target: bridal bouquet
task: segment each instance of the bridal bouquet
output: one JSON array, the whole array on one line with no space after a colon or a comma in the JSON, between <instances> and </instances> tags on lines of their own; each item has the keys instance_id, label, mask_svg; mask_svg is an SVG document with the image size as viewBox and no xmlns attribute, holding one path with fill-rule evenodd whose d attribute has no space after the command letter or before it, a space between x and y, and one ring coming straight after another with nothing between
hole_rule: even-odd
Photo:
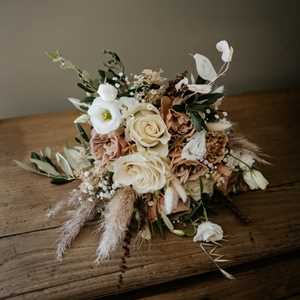
<instances>
[{"instance_id":1,"label":"bridal bouquet","mask_svg":"<svg viewBox=\"0 0 300 300\"><path fill-rule=\"evenodd\" d=\"M78 179L80 184L71 194L69 198L61 201L48 212L50 217L65 209L69 210L70 219L63 225L57 248L57 258L61 259L65 250L79 233L86 222L96 218L99 222L100 239L96 254L97 263L107 259L119 245L123 244L124 253L123 264L129 253L129 244L133 233L137 243L150 240L155 233L163 234L167 231L182 237L192 237L194 242L199 242L202 250L208 255L225 276L232 278L232 276L219 267L218 263L225 260L204 248L208 245L219 245L223 238L223 231L221 226L210 221L208 214L212 206L217 205L221 200L233 204L229 195L256 189L265 189L268 182L257 168L255 163L266 163L258 147L242 136L235 134L227 113L220 108L224 95L224 87L217 85L217 80L228 72L234 49L224 40L217 43L216 49L220 52L222 63L218 73L208 58L200 54L193 54L196 74L181 73L171 80L162 77L162 71L144 70L138 75L126 75L124 66L117 54L111 51L105 51L106 59L103 69L98 70L98 78L92 78L88 73L61 56L58 51L48 54L52 61L59 64L61 68L75 71L79 78L78 86L84 91L83 99L68 99L81 113L74 121L79 134L75 139L78 145L63 148L63 152L54 153L49 147L39 152L32 152L30 160L26 162L16 161L18 165L30 171L50 177L53 184L62 184Z\"/></svg>"}]
</instances>

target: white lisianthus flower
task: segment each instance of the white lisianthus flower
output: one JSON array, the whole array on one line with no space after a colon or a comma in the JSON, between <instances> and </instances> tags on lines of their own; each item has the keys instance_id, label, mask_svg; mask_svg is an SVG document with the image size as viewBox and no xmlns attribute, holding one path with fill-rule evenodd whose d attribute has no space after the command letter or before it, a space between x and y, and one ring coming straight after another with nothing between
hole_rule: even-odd
<instances>
[{"instance_id":1,"label":"white lisianthus flower","mask_svg":"<svg viewBox=\"0 0 300 300\"><path fill-rule=\"evenodd\" d=\"M106 134L115 130L118 129L121 123L122 117L119 109L119 105L117 101L106 101L99 97L93 101L93 102L88 111L88 115L93 126L97 133L102 134Z\"/></svg>"},{"instance_id":2,"label":"white lisianthus flower","mask_svg":"<svg viewBox=\"0 0 300 300\"><path fill-rule=\"evenodd\" d=\"M221 120L214 122L210 122L206 123L206 125L209 131L224 131L232 127L232 123L229 121L225 119L221 119Z\"/></svg>"},{"instance_id":3,"label":"white lisianthus flower","mask_svg":"<svg viewBox=\"0 0 300 300\"><path fill-rule=\"evenodd\" d=\"M243 172L243 178L251 190L260 189L264 190L267 186L269 183L266 178L265 178L261 172L255 169L250 169L252 170L247 169L249 170Z\"/></svg>"},{"instance_id":4,"label":"white lisianthus flower","mask_svg":"<svg viewBox=\"0 0 300 300\"><path fill-rule=\"evenodd\" d=\"M128 97L122 96L124 97L120 97L118 101L120 103L121 107L121 111L125 113L129 110L130 110L135 106L138 104L138 100L137 100L133 97Z\"/></svg>"},{"instance_id":5,"label":"white lisianthus flower","mask_svg":"<svg viewBox=\"0 0 300 300\"><path fill-rule=\"evenodd\" d=\"M137 146L138 151L149 150L158 154L165 157L168 153L168 142L171 137L169 133L166 125L160 115L156 107L151 104L138 104L128 111L127 115L128 115L126 122L126 135L127 139L135 142Z\"/></svg>"},{"instance_id":6,"label":"white lisianthus flower","mask_svg":"<svg viewBox=\"0 0 300 300\"><path fill-rule=\"evenodd\" d=\"M112 101L116 99L118 94L118 90L115 87L108 83L103 83L105 84L100 84L98 88L97 92L102 100L107 101Z\"/></svg>"},{"instance_id":7,"label":"white lisianthus flower","mask_svg":"<svg viewBox=\"0 0 300 300\"><path fill-rule=\"evenodd\" d=\"M113 173L114 171L113 179L114 183L119 186L132 186L137 193L153 193L161 189L166 185L169 172L170 172L169 167L165 161L164 161L157 155L152 154L144 152L138 152L136 153L120 157L113 164Z\"/></svg>"},{"instance_id":8,"label":"white lisianthus flower","mask_svg":"<svg viewBox=\"0 0 300 300\"><path fill-rule=\"evenodd\" d=\"M197 132L193 135L188 143L184 146L182 150L181 157L182 159L193 160L202 160L206 152L206 135L204 130L200 132Z\"/></svg>"},{"instance_id":9,"label":"white lisianthus flower","mask_svg":"<svg viewBox=\"0 0 300 300\"><path fill-rule=\"evenodd\" d=\"M221 40L223 41L219 41L216 45L216 49L220 52L222 53L221 58L223 61L223 62L227 63L231 61L232 59L233 53L233 49L228 43L226 40Z\"/></svg>"},{"instance_id":10,"label":"white lisianthus flower","mask_svg":"<svg viewBox=\"0 0 300 300\"><path fill-rule=\"evenodd\" d=\"M197 229L197 232L193 239L194 242L202 241L207 242L215 242L223 239L223 232L222 227L217 224L213 223L209 221L207 221L200 224Z\"/></svg>"}]
</instances>

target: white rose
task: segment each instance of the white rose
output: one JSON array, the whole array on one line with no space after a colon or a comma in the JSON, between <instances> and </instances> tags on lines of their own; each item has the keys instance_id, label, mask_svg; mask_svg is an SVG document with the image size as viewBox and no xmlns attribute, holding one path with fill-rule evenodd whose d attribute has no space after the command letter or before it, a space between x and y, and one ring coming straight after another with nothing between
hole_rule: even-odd
<instances>
[{"instance_id":1,"label":"white rose","mask_svg":"<svg viewBox=\"0 0 300 300\"><path fill-rule=\"evenodd\" d=\"M88 111L88 115L90 116L90 120L93 126L97 133L102 134L106 134L119 128L122 118L119 108L119 105L117 101L106 101L99 97L98 96L93 102Z\"/></svg>"},{"instance_id":2,"label":"white rose","mask_svg":"<svg viewBox=\"0 0 300 300\"><path fill-rule=\"evenodd\" d=\"M151 104L138 104L128 111L127 115L126 128L126 135L127 139L135 142L137 146L138 151L146 150L150 150L155 152L162 156L166 156L168 153L168 142L170 139L170 135L168 132L167 127L160 115L158 110Z\"/></svg>"},{"instance_id":3,"label":"white rose","mask_svg":"<svg viewBox=\"0 0 300 300\"><path fill-rule=\"evenodd\" d=\"M260 171L253 169L249 170L248 168L248 170L243 172L243 178L251 190L260 189L264 190L267 186L269 183L267 180Z\"/></svg>"},{"instance_id":4,"label":"white rose","mask_svg":"<svg viewBox=\"0 0 300 300\"><path fill-rule=\"evenodd\" d=\"M123 186L132 186L137 193L152 193L161 189L166 185L168 175L170 171L168 165L159 156L152 154L143 152L145 153L136 153L120 157L113 164L113 180L116 185Z\"/></svg>"},{"instance_id":5,"label":"white rose","mask_svg":"<svg viewBox=\"0 0 300 300\"><path fill-rule=\"evenodd\" d=\"M181 157L182 159L193 160L202 160L206 152L206 135L204 130L200 132L197 132L193 135L188 143L184 146L182 150Z\"/></svg>"},{"instance_id":6,"label":"white rose","mask_svg":"<svg viewBox=\"0 0 300 300\"><path fill-rule=\"evenodd\" d=\"M118 91L115 87L110 84L106 83L102 84L100 84L97 92L102 100L107 101L112 101L116 99L117 97Z\"/></svg>"},{"instance_id":7,"label":"white rose","mask_svg":"<svg viewBox=\"0 0 300 300\"><path fill-rule=\"evenodd\" d=\"M197 232L193 239L194 242L200 241L209 242L215 242L223 239L223 231L221 227L217 224L213 223L209 221L207 221L200 224L197 229Z\"/></svg>"}]
</instances>

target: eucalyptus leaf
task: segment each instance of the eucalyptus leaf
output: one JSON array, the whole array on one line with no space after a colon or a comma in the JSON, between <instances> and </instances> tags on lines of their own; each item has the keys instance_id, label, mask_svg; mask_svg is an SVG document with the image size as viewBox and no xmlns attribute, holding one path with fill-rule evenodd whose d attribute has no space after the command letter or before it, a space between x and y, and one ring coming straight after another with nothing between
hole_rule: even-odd
<instances>
[{"instance_id":1,"label":"eucalyptus leaf","mask_svg":"<svg viewBox=\"0 0 300 300\"><path fill-rule=\"evenodd\" d=\"M58 176L60 175L51 164L47 163L47 162L32 158L31 157L30 161L35 164L38 168L40 170L46 173L47 174L54 176Z\"/></svg>"},{"instance_id":2,"label":"eucalyptus leaf","mask_svg":"<svg viewBox=\"0 0 300 300\"><path fill-rule=\"evenodd\" d=\"M191 120L193 124L193 125L197 131L202 131L204 129L208 130L207 129L205 122L198 113L194 111L190 111Z\"/></svg>"},{"instance_id":3,"label":"eucalyptus leaf","mask_svg":"<svg viewBox=\"0 0 300 300\"><path fill-rule=\"evenodd\" d=\"M184 236L185 234L186 233L182 230L178 229L174 229L172 232L177 235L180 236Z\"/></svg>"},{"instance_id":4,"label":"eucalyptus leaf","mask_svg":"<svg viewBox=\"0 0 300 300\"><path fill-rule=\"evenodd\" d=\"M88 169L91 165L90 161L86 159L81 156L79 151L78 151L73 148L64 148L64 155L70 164L73 170Z\"/></svg>"},{"instance_id":5,"label":"eucalyptus leaf","mask_svg":"<svg viewBox=\"0 0 300 300\"><path fill-rule=\"evenodd\" d=\"M75 122L73 123L87 123L89 120L89 115L85 114L84 114L82 115L81 115L73 121Z\"/></svg>"},{"instance_id":6,"label":"eucalyptus leaf","mask_svg":"<svg viewBox=\"0 0 300 300\"><path fill-rule=\"evenodd\" d=\"M88 104L82 102L78 99L74 98L68 98L68 102L69 100L74 106L76 108L82 112L86 112L88 110L89 106Z\"/></svg>"},{"instance_id":7,"label":"eucalyptus leaf","mask_svg":"<svg viewBox=\"0 0 300 300\"><path fill-rule=\"evenodd\" d=\"M64 171L64 173L70 177L74 177L74 175L71 167L69 163L64 156L59 153L56 153L56 158L58 166Z\"/></svg>"},{"instance_id":8,"label":"eucalyptus leaf","mask_svg":"<svg viewBox=\"0 0 300 300\"><path fill-rule=\"evenodd\" d=\"M73 181L75 179L73 178L67 178L63 176L55 176L57 177L53 177L51 180L52 185L53 184L60 185L68 183Z\"/></svg>"},{"instance_id":9,"label":"eucalyptus leaf","mask_svg":"<svg viewBox=\"0 0 300 300\"><path fill-rule=\"evenodd\" d=\"M164 212L164 210L163 212L161 209L160 214L164 223L168 229L172 232L173 232L174 228L174 227L170 220Z\"/></svg>"},{"instance_id":10,"label":"eucalyptus leaf","mask_svg":"<svg viewBox=\"0 0 300 300\"><path fill-rule=\"evenodd\" d=\"M51 159L52 153L51 148L50 147L46 147L44 151L45 156L46 156L50 159Z\"/></svg>"},{"instance_id":11,"label":"eucalyptus leaf","mask_svg":"<svg viewBox=\"0 0 300 300\"><path fill-rule=\"evenodd\" d=\"M82 140L88 143L89 143L89 138L82 126L78 123L76 123L75 126L79 133L81 138L82 138Z\"/></svg>"},{"instance_id":12,"label":"eucalyptus leaf","mask_svg":"<svg viewBox=\"0 0 300 300\"><path fill-rule=\"evenodd\" d=\"M21 168L27 171L32 172L37 174L41 174L34 166L33 164L27 162L23 162L16 160L13 161Z\"/></svg>"}]
</instances>

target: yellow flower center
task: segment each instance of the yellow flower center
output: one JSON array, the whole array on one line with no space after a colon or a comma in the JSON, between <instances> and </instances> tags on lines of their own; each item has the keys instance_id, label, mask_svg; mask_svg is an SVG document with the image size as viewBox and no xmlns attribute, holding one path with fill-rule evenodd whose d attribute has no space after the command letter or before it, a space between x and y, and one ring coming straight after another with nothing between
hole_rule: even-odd
<instances>
[{"instance_id":1,"label":"yellow flower center","mask_svg":"<svg viewBox=\"0 0 300 300\"><path fill-rule=\"evenodd\" d=\"M104 121L108 121L112 119L112 117L111 113L107 110L106 110L102 112L102 118Z\"/></svg>"}]
</instances>

